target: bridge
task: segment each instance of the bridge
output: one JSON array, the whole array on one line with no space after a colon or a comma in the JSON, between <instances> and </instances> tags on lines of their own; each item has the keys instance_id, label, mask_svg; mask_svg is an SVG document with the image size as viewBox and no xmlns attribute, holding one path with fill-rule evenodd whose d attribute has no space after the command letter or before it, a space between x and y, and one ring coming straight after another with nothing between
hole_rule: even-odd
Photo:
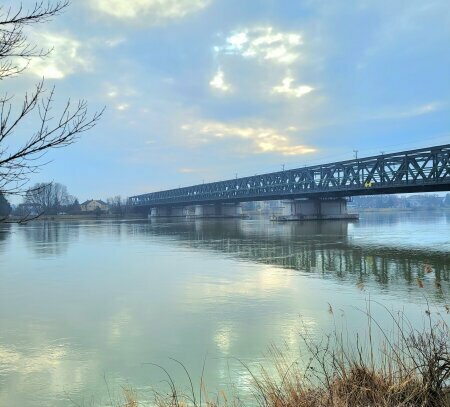
<instances>
[{"instance_id":1,"label":"bridge","mask_svg":"<svg viewBox=\"0 0 450 407\"><path fill-rule=\"evenodd\" d=\"M286 220L315 219L343 219L355 217L347 213L346 197L364 195L450 191L450 144L431 147L405 151L293 169L173 189L130 197L129 204L133 207L148 211L151 216L233 217L242 215L241 202L277 200L281 200L285 202L282 218Z\"/></svg>"}]
</instances>

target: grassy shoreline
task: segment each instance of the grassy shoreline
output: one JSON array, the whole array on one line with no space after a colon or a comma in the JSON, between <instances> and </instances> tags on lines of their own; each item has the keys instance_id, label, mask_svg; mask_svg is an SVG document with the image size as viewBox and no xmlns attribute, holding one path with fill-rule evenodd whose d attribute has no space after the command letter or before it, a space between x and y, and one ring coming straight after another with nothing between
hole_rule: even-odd
<instances>
[{"instance_id":1,"label":"grassy shoreline","mask_svg":"<svg viewBox=\"0 0 450 407\"><path fill-rule=\"evenodd\" d=\"M385 308L392 320L393 328L388 331L374 320L368 307L366 314L368 322L366 339L357 335L350 343L336 328L332 333L314 341L306 336L302 337L309 355L303 355L302 362L287 360L283 352L273 346L271 350L271 373L262 366L256 373L243 364L253 379L252 398L250 402L235 390L231 395L221 391L213 393L208 392L202 376L198 385L194 385L187 369L179 362L186 373L189 385L187 391L180 391L166 368L160 367L166 376L167 391L154 391L154 399L145 403L139 402L139 395L129 387L123 389L123 399L112 405L116 407L135 407L149 405L159 407L243 407L248 405L263 407L450 407L450 329L439 311L432 311L438 318L433 317L429 308L424 310L425 322L423 329L415 329L402 313L395 313ZM382 341L375 343L374 330L381 334ZM329 312L333 313L331 306Z\"/></svg>"}]
</instances>

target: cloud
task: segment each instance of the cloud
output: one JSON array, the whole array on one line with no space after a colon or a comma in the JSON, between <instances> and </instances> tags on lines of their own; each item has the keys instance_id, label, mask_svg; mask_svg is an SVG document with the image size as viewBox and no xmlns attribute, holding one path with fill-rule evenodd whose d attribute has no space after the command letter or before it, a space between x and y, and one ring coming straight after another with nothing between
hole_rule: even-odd
<instances>
[{"instance_id":1,"label":"cloud","mask_svg":"<svg viewBox=\"0 0 450 407\"><path fill-rule=\"evenodd\" d=\"M396 119L403 119L416 117L432 113L440 110L444 107L442 103L437 102L433 102L423 105L410 107L405 109L397 108L386 109L378 113L366 117L367 120L373 120Z\"/></svg>"},{"instance_id":2,"label":"cloud","mask_svg":"<svg viewBox=\"0 0 450 407\"><path fill-rule=\"evenodd\" d=\"M441 109L441 105L438 103L431 103L419 106L413 108L399 113L399 116L406 117L412 117L419 116L431 113Z\"/></svg>"},{"instance_id":3,"label":"cloud","mask_svg":"<svg viewBox=\"0 0 450 407\"><path fill-rule=\"evenodd\" d=\"M173 20L182 18L189 14L199 11L209 5L210 0L91 0L91 4L93 8L102 13L121 20L128 20L145 19L146 23L154 24L169 20Z\"/></svg>"},{"instance_id":4,"label":"cloud","mask_svg":"<svg viewBox=\"0 0 450 407\"><path fill-rule=\"evenodd\" d=\"M233 31L226 39L224 45L214 47L217 53L240 55L246 58L255 58L261 60L288 65L294 63L299 56L299 48L302 44L302 38L300 34L296 33L277 32L271 27L259 27L251 29L245 29L241 31Z\"/></svg>"},{"instance_id":5,"label":"cloud","mask_svg":"<svg viewBox=\"0 0 450 407\"><path fill-rule=\"evenodd\" d=\"M115 84L108 82L104 85L105 87L105 91L106 95L110 98L130 98L138 95L139 93L136 89L129 85L125 83Z\"/></svg>"},{"instance_id":6,"label":"cloud","mask_svg":"<svg viewBox=\"0 0 450 407\"><path fill-rule=\"evenodd\" d=\"M233 84L238 83L240 89L245 89L246 94L252 94L257 97L266 97L268 93L279 94L290 97L298 98L312 91L312 87L305 85L293 87L294 79L290 73L292 69L296 69L301 55L300 51L303 41L301 34L295 32L281 31L270 26L256 26L232 31L222 38L223 43L215 46L214 51L222 66L227 66L227 72L232 72ZM225 82L224 75L221 67L209 85L223 91L230 91L230 85ZM238 71L236 67L242 62L250 59L257 62L256 66L248 66ZM280 85L274 86L279 79L281 73L284 77ZM229 56L236 56L240 57L238 62ZM250 71L251 80L247 77Z\"/></svg>"},{"instance_id":7,"label":"cloud","mask_svg":"<svg viewBox=\"0 0 450 407\"><path fill-rule=\"evenodd\" d=\"M184 168L180 168L176 171L182 174L187 174L196 172L198 170L191 168L187 168L188 167Z\"/></svg>"},{"instance_id":8,"label":"cloud","mask_svg":"<svg viewBox=\"0 0 450 407\"><path fill-rule=\"evenodd\" d=\"M105 89L104 91L107 98L113 101L115 109L122 112L128 110L133 103L135 98L139 93L137 90L125 83L123 83L116 85L108 82L104 85Z\"/></svg>"},{"instance_id":9,"label":"cloud","mask_svg":"<svg viewBox=\"0 0 450 407\"><path fill-rule=\"evenodd\" d=\"M28 72L40 77L44 77L48 79L61 79L80 70L87 71L91 70L93 65L92 58L82 51L82 43L68 35L64 35L47 32L43 33L35 34L33 39L38 45L44 49L51 49L50 55L44 58L35 58L30 61L28 67Z\"/></svg>"},{"instance_id":10,"label":"cloud","mask_svg":"<svg viewBox=\"0 0 450 407\"><path fill-rule=\"evenodd\" d=\"M210 82L210 86L216 89L221 91L226 92L230 91L231 89L230 85L225 82L223 70L219 69L218 70L213 78Z\"/></svg>"},{"instance_id":11,"label":"cloud","mask_svg":"<svg viewBox=\"0 0 450 407\"><path fill-rule=\"evenodd\" d=\"M116 109L120 111L124 111L130 108L129 104L125 103L121 103L121 104L116 105Z\"/></svg>"},{"instance_id":12,"label":"cloud","mask_svg":"<svg viewBox=\"0 0 450 407\"><path fill-rule=\"evenodd\" d=\"M117 38L112 38L105 40L105 45L110 48L114 48L119 46L126 42L126 39L122 37L115 37Z\"/></svg>"},{"instance_id":13,"label":"cloud","mask_svg":"<svg viewBox=\"0 0 450 407\"><path fill-rule=\"evenodd\" d=\"M297 87L292 87L292 83L294 82L294 78L290 77L291 76L286 76L282 81L281 85L276 86L272 88L272 93L276 93L286 95L286 96L299 98L313 91L315 89L310 86L306 85L302 85Z\"/></svg>"},{"instance_id":14,"label":"cloud","mask_svg":"<svg viewBox=\"0 0 450 407\"><path fill-rule=\"evenodd\" d=\"M194 144L209 143L215 141L230 139L239 139L248 143L239 145L240 151L245 151L250 154L273 153L288 156L300 155L315 152L315 148L309 146L294 144L291 137L273 128L261 127L255 127L232 125L220 122L206 122L200 121L195 123L182 125L181 129L188 138Z\"/></svg>"}]
</instances>

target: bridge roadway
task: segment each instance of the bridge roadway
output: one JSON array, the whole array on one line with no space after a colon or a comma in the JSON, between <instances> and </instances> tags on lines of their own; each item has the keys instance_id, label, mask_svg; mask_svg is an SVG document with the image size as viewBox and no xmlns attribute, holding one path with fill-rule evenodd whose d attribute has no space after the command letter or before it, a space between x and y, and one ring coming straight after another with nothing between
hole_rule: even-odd
<instances>
[{"instance_id":1,"label":"bridge roadway","mask_svg":"<svg viewBox=\"0 0 450 407\"><path fill-rule=\"evenodd\" d=\"M334 201L343 209L342 198L359 195L365 195L446 191L450 191L450 144L386 154L326 164L305 167L270 173L155 192L129 197L129 205L139 208L154 208L155 213L165 214L174 213L179 208L198 207L212 205L237 204L241 202L276 200L286 200L292 204L286 213L288 217L301 213L320 213L329 209L317 209L317 202ZM292 200L305 199L315 202L313 206L299 208ZM201 215L207 213L202 210L193 213ZM337 211L330 207L332 213Z\"/></svg>"}]
</instances>

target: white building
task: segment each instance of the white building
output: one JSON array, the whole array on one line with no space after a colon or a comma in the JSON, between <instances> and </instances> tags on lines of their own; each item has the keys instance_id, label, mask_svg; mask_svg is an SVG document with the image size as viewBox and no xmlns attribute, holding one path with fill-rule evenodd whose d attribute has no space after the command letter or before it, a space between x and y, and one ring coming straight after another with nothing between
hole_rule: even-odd
<instances>
[{"instance_id":1,"label":"white building","mask_svg":"<svg viewBox=\"0 0 450 407\"><path fill-rule=\"evenodd\" d=\"M84 202L80 205L81 211L86 212L92 212L98 209L97 208L101 209L100 210L105 212L109 210L109 205L101 200L95 200L91 199L93 200L88 200Z\"/></svg>"}]
</instances>

